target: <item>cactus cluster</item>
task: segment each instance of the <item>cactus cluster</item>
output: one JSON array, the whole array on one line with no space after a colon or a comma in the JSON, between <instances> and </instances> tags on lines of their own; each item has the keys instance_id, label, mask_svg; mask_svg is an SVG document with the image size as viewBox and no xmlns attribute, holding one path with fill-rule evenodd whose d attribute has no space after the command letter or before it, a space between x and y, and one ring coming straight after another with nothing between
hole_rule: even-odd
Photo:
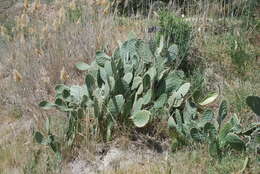
<instances>
[{"instance_id":1,"label":"cactus cluster","mask_svg":"<svg viewBox=\"0 0 260 174\"><path fill-rule=\"evenodd\" d=\"M164 46L164 41L162 37L159 47L155 48L150 44L139 39L133 38L123 43L117 48L112 56L110 56L99 50L96 55L96 60L89 65L83 62L76 63L76 67L82 71L87 71L84 86L75 86L57 85L56 90L56 98L54 103L44 101L39 104L44 109L56 108L61 111L67 113L69 120L69 124L67 134L67 138L72 142L80 128L80 119L86 115L87 110L92 112L96 121L98 131L106 141L111 137L111 133L116 125L121 125L143 127L156 116L157 111L167 106L167 111L179 107L184 103L185 97L190 87L190 83L184 83L184 76L182 71L175 70L174 63L178 49L176 45L171 45L168 50L170 56L164 58L161 54Z\"/></svg>"},{"instance_id":2,"label":"cactus cluster","mask_svg":"<svg viewBox=\"0 0 260 174\"><path fill-rule=\"evenodd\" d=\"M77 70L86 71L85 84L81 86L75 86L57 85L55 89L56 91L55 102L43 101L38 105L44 109L55 108L67 114L67 128L65 139L69 148L73 145L77 137L82 131L81 120L86 117L90 117L94 120L91 133L100 135L106 141L111 139L113 132L116 128L125 127L132 128L136 127L140 128L144 127L148 124L152 124L154 120L161 119L161 110L165 114L168 120L169 131L173 140L172 146L174 150L183 145L195 142L209 142L209 151L211 155L221 157L222 151L228 148L232 148L238 150L244 150L246 146L246 142L244 138L247 135L251 136L252 130L257 128L255 127L249 129L249 131L243 131L242 127L239 120L235 114L228 122L223 123L228 114L227 102L223 101L220 106L218 117L214 119L214 114L212 110L201 111L202 108L197 106L204 106L215 100L219 96L215 94L199 104L192 102L191 97L191 84L185 81L184 71L177 70L178 63L177 60L178 46L174 44L165 49L163 36L158 47L139 39L133 38L121 43L112 56L107 55L105 52L97 51L95 61L90 64L80 62L76 64ZM40 132L35 132L35 138L38 143L48 145L55 151L57 142L55 136L51 134L49 125L47 130L48 134L46 139ZM46 144L45 139L50 141Z\"/></svg>"},{"instance_id":3,"label":"cactus cluster","mask_svg":"<svg viewBox=\"0 0 260 174\"><path fill-rule=\"evenodd\" d=\"M208 143L209 145L209 154L214 157L220 158L225 150L229 149L233 149L239 151L243 151L250 142L249 140L253 138L259 141L259 124L255 123L247 129L243 129L243 128L236 114L230 117L228 121L224 122L228 114L227 100L223 100L221 104L219 109L218 116L214 118L214 111L207 109L201 114L197 109L194 104L187 101L186 102L184 110L181 112L177 109L172 117L169 117L168 123L173 141L172 144L172 148L175 152L180 146L189 144L193 142Z\"/></svg>"},{"instance_id":4,"label":"cactus cluster","mask_svg":"<svg viewBox=\"0 0 260 174\"><path fill-rule=\"evenodd\" d=\"M110 132L114 125L121 124L129 126L131 122L138 127L144 127L148 122L154 118L156 111L162 109L167 105L169 108L176 105L180 106L184 99L184 98L188 91L189 83L183 83L183 73L178 71L174 71L174 65L175 55L172 50L172 46L178 52L176 44L171 46L168 51L172 53L170 57L165 57L161 56L162 49L164 43L163 38L158 48L152 50L152 45L143 41L143 40L133 38L128 40L120 45L111 57L103 52L97 52L96 61L89 65L81 62L76 65L78 69L88 71L86 78L86 87L88 90L88 98L93 101L94 114L98 121L100 129L104 130L103 134L108 138L108 132Z\"/></svg>"}]
</instances>

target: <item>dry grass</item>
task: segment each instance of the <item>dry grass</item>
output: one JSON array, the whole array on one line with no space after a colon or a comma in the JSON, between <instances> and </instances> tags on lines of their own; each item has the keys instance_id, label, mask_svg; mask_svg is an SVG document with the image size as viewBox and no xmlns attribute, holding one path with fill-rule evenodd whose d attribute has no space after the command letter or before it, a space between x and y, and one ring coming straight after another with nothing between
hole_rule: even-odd
<instances>
[{"instance_id":1,"label":"dry grass","mask_svg":"<svg viewBox=\"0 0 260 174\"><path fill-rule=\"evenodd\" d=\"M26 5L26 9L16 13L17 17L9 19L14 22L13 28L1 27L1 37L5 40L5 44L0 46L0 97L2 106L0 114L0 122L2 125L15 123L28 124L16 118L22 116L24 120L33 120L33 125L34 129L42 129L46 117L50 115L58 115L54 118L63 117L54 112L45 113L38 108L38 104L42 99L52 100L55 85L60 83L71 84L83 84L84 74L76 70L75 63L79 61L83 61L89 63L94 59L96 51L101 49L111 54L118 44L118 41L126 40L130 31L136 31L137 35L141 36L143 26L136 23L132 26L130 19L124 22L127 26L121 24L114 20L113 16L103 15L102 11L91 6L84 1L79 1L75 4L68 1L58 2L47 5L36 6L32 4ZM17 131L17 135L10 142L8 139L13 136L13 129L2 126L1 136L6 137L5 141L1 142L0 173L31 173L38 169L38 173L44 173L47 171L45 162L48 156L43 157L40 164L35 164L35 154L37 150L32 142L32 132L31 128L27 133ZM54 127L56 134L62 134L62 119L57 119L53 124L61 125ZM71 18L78 16L76 9L80 8L80 17L76 22L72 22ZM89 142L84 146L90 146Z\"/></svg>"},{"instance_id":2,"label":"dry grass","mask_svg":"<svg viewBox=\"0 0 260 174\"><path fill-rule=\"evenodd\" d=\"M4 132L1 133L0 150L0 173L6 174L11 173L22 173L23 169L25 166L28 160L30 160L30 156L32 152L33 148L31 143L32 137L27 135L30 135L29 130L23 129L22 128L20 132L16 127L15 130L13 126L17 127L17 124L16 126L11 124L10 122L7 129L6 127L7 132L3 133ZM25 122L21 122L19 123L23 123ZM5 127L0 127L3 128Z\"/></svg>"},{"instance_id":3,"label":"dry grass","mask_svg":"<svg viewBox=\"0 0 260 174\"><path fill-rule=\"evenodd\" d=\"M101 11L97 11L92 7L83 1L79 5L71 3L67 1L63 3L57 1L57 3L49 5L43 4L37 8L29 4L29 7L16 17L16 21L13 29L13 36L8 35L7 28L2 27L2 34L9 42L0 50L1 54L0 64L1 74L1 82L0 86L1 100L2 104L7 105L17 105L22 107L24 113L31 116L38 113L37 103L44 99L52 99L54 86L59 83L74 84L83 84L83 74L76 70L74 66L76 62L81 61L89 63L95 58L95 54L97 50L104 49L109 55L117 47L118 41L127 39L127 36L130 31L135 31L140 36L142 25L133 25L123 26L114 21L112 16L105 16ZM78 14L80 14L77 22L71 22L72 18L76 18Z\"/></svg>"},{"instance_id":4,"label":"dry grass","mask_svg":"<svg viewBox=\"0 0 260 174\"><path fill-rule=\"evenodd\" d=\"M248 168L241 172L246 155L227 154L222 160L223 161L218 161L213 159L208 156L207 149L206 147L200 147L199 149L191 151L187 150L183 150L173 154L166 159L162 159L158 158L157 161L143 161L142 163L129 166L125 168L117 168L111 171L107 171L103 173L106 174L164 174L188 174L192 173L197 174L225 174L230 173L236 174L243 173L252 173L256 174L258 171L257 163L253 161L254 167Z\"/></svg>"}]
</instances>

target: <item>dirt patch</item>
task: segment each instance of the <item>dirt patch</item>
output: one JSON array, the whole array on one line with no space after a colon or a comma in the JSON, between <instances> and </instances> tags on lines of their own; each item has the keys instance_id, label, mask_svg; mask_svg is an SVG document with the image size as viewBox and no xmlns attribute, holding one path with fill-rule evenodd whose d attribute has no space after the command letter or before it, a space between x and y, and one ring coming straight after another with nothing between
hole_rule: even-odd
<instances>
[{"instance_id":1,"label":"dirt patch","mask_svg":"<svg viewBox=\"0 0 260 174\"><path fill-rule=\"evenodd\" d=\"M111 172L124 169L125 170L133 166L143 166L145 162L149 161L150 162L154 162L166 159L168 155L167 151L162 152L164 153L159 153L152 150L146 147L145 149L143 145L131 144L128 149L121 148L114 145L111 146L108 150L108 151L103 154L99 154L95 155L95 160L91 159L92 160L88 160L88 157L84 156L81 156L71 162L70 161L64 169L63 169L62 173L69 174L90 174L103 173L111 171Z\"/></svg>"}]
</instances>

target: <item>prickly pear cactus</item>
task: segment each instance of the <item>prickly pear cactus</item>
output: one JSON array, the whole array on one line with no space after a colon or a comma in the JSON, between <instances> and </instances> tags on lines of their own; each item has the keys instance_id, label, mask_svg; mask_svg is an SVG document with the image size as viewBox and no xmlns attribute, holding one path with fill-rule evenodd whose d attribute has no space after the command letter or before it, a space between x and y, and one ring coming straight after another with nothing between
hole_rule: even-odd
<instances>
[{"instance_id":1,"label":"prickly pear cactus","mask_svg":"<svg viewBox=\"0 0 260 174\"><path fill-rule=\"evenodd\" d=\"M75 86L57 85L56 89L56 97L54 102L49 102L45 101L41 102L39 106L45 109L55 108L63 112L67 113L69 120L68 122L69 126L67 133L67 138L73 140L80 130L77 129L81 118L86 116L87 110L92 112L96 120L95 124L104 139L108 139L116 125L124 125L129 126L144 127L157 116L157 111L177 108L183 105L190 88L190 83L184 83L183 77L179 71L174 71L174 65L169 63L168 57L163 57L161 54L164 43L163 39L158 47L153 52L150 45L142 40L133 38L124 42L117 48L112 56L108 56L105 52L99 51L96 54L96 60L89 65L83 62L76 63L76 67L81 71L87 71L84 86ZM169 50L171 57L172 64L178 51L177 46L173 45ZM169 102L170 96L175 96L171 102Z\"/></svg>"}]
</instances>

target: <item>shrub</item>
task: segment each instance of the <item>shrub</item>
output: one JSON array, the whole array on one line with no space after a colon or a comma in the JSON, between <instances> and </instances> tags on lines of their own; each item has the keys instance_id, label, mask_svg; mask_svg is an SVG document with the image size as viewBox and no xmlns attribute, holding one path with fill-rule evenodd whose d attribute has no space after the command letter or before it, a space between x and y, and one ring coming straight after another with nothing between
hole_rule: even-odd
<instances>
[{"instance_id":1,"label":"shrub","mask_svg":"<svg viewBox=\"0 0 260 174\"><path fill-rule=\"evenodd\" d=\"M180 66L180 68L184 70L184 72L188 72L189 68L184 66L187 66L189 53L191 47L192 37L192 28L190 24L186 22L181 18L174 15L169 12L164 11L160 13L160 17L159 22L160 30L157 35L157 44L159 41L161 36L162 37L163 36L165 38L166 42L165 48L166 48L170 45L175 44L177 45L179 50L178 55L179 62Z\"/></svg>"},{"instance_id":2,"label":"shrub","mask_svg":"<svg viewBox=\"0 0 260 174\"><path fill-rule=\"evenodd\" d=\"M232 34L229 38L229 46L230 44L229 50L229 54L231 58L232 63L235 65L239 73L242 73L246 71L246 66L249 62L250 63L251 56L249 52L248 51L248 42L241 36L237 36Z\"/></svg>"}]
</instances>

